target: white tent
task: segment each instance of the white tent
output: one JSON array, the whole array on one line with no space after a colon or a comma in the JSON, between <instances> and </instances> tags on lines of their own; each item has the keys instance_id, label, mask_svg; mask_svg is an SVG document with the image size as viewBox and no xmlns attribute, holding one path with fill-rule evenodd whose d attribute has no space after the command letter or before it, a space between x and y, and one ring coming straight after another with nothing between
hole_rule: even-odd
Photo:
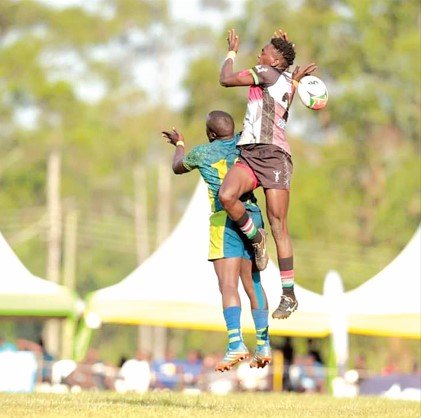
<instances>
[{"instance_id":1,"label":"white tent","mask_svg":"<svg viewBox=\"0 0 421 418\"><path fill-rule=\"evenodd\" d=\"M420 229L419 227L411 240L402 251L394 260L375 276L357 288L345 294L345 302L347 307L348 323L348 328L351 333L385 336L395 336L421 338L421 289L420 282L421 278L420 269L421 262L420 257Z\"/></svg>"},{"instance_id":2,"label":"white tent","mask_svg":"<svg viewBox=\"0 0 421 418\"><path fill-rule=\"evenodd\" d=\"M97 316L105 323L140 324L194 329L225 330L222 312L221 297L218 288L217 279L211 262L207 261L208 243L209 205L206 186L201 180L182 218L173 232L157 251L120 283L94 292L88 301L86 315ZM272 334L299 336L315 336L322 337L329 334L329 319L325 309L322 296L304 289L296 284L296 292L300 307L287 321L271 320L270 329ZM273 310L278 304L281 293L281 283L278 270L271 261L262 275L262 282L269 300L269 309ZM254 330L248 299L243 290L241 294L243 308L242 325L245 332L250 332Z\"/></svg>"},{"instance_id":3,"label":"white tent","mask_svg":"<svg viewBox=\"0 0 421 418\"><path fill-rule=\"evenodd\" d=\"M75 294L64 287L54 283L37 277L30 273L13 251L0 232L0 316L7 316L11 317L22 316L49 317L74 317L76 314L76 307L77 299Z\"/></svg>"}]
</instances>

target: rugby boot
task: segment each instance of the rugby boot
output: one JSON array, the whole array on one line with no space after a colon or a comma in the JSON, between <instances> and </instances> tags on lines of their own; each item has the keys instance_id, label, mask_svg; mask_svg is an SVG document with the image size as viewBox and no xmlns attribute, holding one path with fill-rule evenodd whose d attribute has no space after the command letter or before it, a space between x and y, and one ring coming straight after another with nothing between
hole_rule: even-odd
<instances>
[{"instance_id":1,"label":"rugby boot","mask_svg":"<svg viewBox=\"0 0 421 418\"><path fill-rule=\"evenodd\" d=\"M250 357L250 353L244 343L241 343L237 349L231 349L228 347L223 359L216 364L215 371L219 371L222 372L230 370L232 367L241 361L246 359Z\"/></svg>"},{"instance_id":2,"label":"rugby boot","mask_svg":"<svg viewBox=\"0 0 421 418\"><path fill-rule=\"evenodd\" d=\"M258 229L262 237L261 241L257 243L252 243L253 251L254 249L255 262L256 266L259 271L261 271L265 269L268 263L269 258L267 253L266 242L266 233L264 229L260 228Z\"/></svg>"},{"instance_id":3,"label":"rugby boot","mask_svg":"<svg viewBox=\"0 0 421 418\"><path fill-rule=\"evenodd\" d=\"M253 368L263 368L271 362L272 358L271 350L269 341L264 341L264 344L260 345L259 343L256 347L254 354L250 363L250 367Z\"/></svg>"},{"instance_id":4,"label":"rugby boot","mask_svg":"<svg viewBox=\"0 0 421 418\"><path fill-rule=\"evenodd\" d=\"M272 318L279 319L285 319L289 317L297 308L298 307L298 303L296 299L289 296L282 295L280 301L278 308L272 313Z\"/></svg>"}]
</instances>

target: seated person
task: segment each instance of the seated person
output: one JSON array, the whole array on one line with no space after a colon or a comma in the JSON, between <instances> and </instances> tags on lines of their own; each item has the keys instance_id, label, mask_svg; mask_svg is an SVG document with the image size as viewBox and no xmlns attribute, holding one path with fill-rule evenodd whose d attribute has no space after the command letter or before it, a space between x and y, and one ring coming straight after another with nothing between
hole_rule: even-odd
<instances>
[{"instance_id":1,"label":"seated person","mask_svg":"<svg viewBox=\"0 0 421 418\"><path fill-rule=\"evenodd\" d=\"M154 387L162 389L177 389L181 386L182 382L182 368L178 360L175 359L174 353L170 350L168 350L165 355L165 358L161 360L156 360L152 362L152 369L154 376Z\"/></svg>"},{"instance_id":2,"label":"seated person","mask_svg":"<svg viewBox=\"0 0 421 418\"><path fill-rule=\"evenodd\" d=\"M133 359L126 360L122 365L119 374L120 382L118 386L116 381L116 389L122 392L131 391L139 393L144 393L148 391L151 381L151 370L149 362L149 355L142 351L138 351Z\"/></svg>"}]
</instances>

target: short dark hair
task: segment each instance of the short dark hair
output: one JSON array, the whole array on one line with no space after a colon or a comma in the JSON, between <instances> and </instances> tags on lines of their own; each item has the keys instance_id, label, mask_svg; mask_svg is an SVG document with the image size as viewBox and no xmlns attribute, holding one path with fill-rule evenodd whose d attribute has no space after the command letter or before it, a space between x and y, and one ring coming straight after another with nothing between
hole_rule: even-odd
<instances>
[{"instance_id":1,"label":"short dark hair","mask_svg":"<svg viewBox=\"0 0 421 418\"><path fill-rule=\"evenodd\" d=\"M288 66L293 65L294 61L296 55L294 47L294 43L287 41L280 37L276 37L271 39L271 43L280 54L282 55L286 62Z\"/></svg>"},{"instance_id":2,"label":"short dark hair","mask_svg":"<svg viewBox=\"0 0 421 418\"><path fill-rule=\"evenodd\" d=\"M234 122L232 116L228 113L223 111L217 110L213 110L208 115L208 120L207 124L210 129L215 133L218 138L232 135L234 131Z\"/></svg>"}]
</instances>

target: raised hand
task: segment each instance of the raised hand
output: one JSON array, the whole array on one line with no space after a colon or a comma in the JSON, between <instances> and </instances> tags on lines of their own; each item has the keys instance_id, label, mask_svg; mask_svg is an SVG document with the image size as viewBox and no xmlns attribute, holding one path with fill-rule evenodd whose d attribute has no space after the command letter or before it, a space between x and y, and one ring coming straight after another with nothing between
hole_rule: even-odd
<instances>
[{"instance_id":1,"label":"raised hand","mask_svg":"<svg viewBox=\"0 0 421 418\"><path fill-rule=\"evenodd\" d=\"M299 82L304 76L312 74L317 68L317 66L315 63L311 63L302 69L301 70L300 66L296 66L292 74L292 79L296 81L297 82Z\"/></svg>"},{"instance_id":2,"label":"raised hand","mask_svg":"<svg viewBox=\"0 0 421 418\"><path fill-rule=\"evenodd\" d=\"M228 31L228 35L227 39L228 43L228 50L231 51L238 52L239 46L239 37L236 33L235 29L232 29Z\"/></svg>"},{"instance_id":3,"label":"raised hand","mask_svg":"<svg viewBox=\"0 0 421 418\"><path fill-rule=\"evenodd\" d=\"M184 138L182 134L174 127L173 126L172 131L162 131L162 137L166 138L166 142L169 143L170 143L175 146L179 140L184 142Z\"/></svg>"},{"instance_id":4,"label":"raised hand","mask_svg":"<svg viewBox=\"0 0 421 418\"><path fill-rule=\"evenodd\" d=\"M284 30L280 29L277 29L274 33L273 39L274 38L280 38L284 40L286 42L290 42L288 38L287 34ZM292 43L293 48L295 49L295 45L296 44Z\"/></svg>"},{"instance_id":5,"label":"raised hand","mask_svg":"<svg viewBox=\"0 0 421 418\"><path fill-rule=\"evenodd\" d=\"M274 32L274 38L282 38L284 41L289 42L289 40L285 31L280 28Z\"/></svg>"}]
</instances>

